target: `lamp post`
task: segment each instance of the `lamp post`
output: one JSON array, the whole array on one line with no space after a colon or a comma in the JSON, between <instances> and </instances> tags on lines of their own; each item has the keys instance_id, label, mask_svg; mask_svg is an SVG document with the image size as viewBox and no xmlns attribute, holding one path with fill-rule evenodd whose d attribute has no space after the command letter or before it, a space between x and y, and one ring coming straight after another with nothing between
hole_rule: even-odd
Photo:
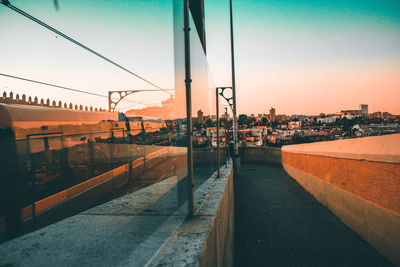
<instances>
[{"instance_id":1,"label":"lamp post","mask_svg":"<svg viewBox=\"0 0 400 267\"><path fill-rule=\"evenodd\" d=\"M236 94L235 72L234 47L234 43L233 24L232 3L232 0L229 1L230 5L230 28L231 50L231 62L232 84L232 90L233 112L233 134L234 152L234 156L233 161L235 170L237 171L239 167L240 164L239 159L238 146L237 125L237 115Z\"/></svg>"},{"instance_id":2,"label":"lamp post","mask_svg":"<svg viewBox=\"0 0 400 267\"><path fill-rule=\"evenodd\" d=\"M217 87L216 90L216 98L217 118L217 157L218 175L219 178L219 169L220 165L219 154L219 100L219 96L226 100L228 104L232 111L233 112L236 108L233 101L233 87ZM233 153L233 162L235 165L235 170L236 172L239 165L239 161L237 155L234 150ZM230 142L226 141L226 145L228 150L229 150L229 143ZM228 95L231 91L232 95ZM233 136L234 136L234 134L233 130L232 128ZM227 158L229 154L230 153L227 153ZM227 107L226 109L226 113L227 115ZM227 120L227 116L226 115L226 120ZM234 124L232 127L233 128Z\"/></svg>"},{"instance_id":3,"label":"lamp post","mask_svg":"<svg viewBox=\"0 0 400 267\"><path fill-rule=\"evenodd\" d=\"M219 126L219 90L220 89L216 88L216 125L217 137L216 141L217 151L217 176L219 179L220 175L220 163L219 146Z\"/></svg>"}]
</instances>

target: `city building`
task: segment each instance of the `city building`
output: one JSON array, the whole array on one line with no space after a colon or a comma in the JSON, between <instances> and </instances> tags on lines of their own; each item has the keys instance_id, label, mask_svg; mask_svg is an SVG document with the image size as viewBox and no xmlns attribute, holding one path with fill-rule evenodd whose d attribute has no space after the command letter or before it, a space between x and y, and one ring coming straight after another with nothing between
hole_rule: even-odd
<instances>
[{"instance_id":1,"label":"city building","mask_svg":"<svg viewBox=\"0 0 400 267\"><path fill-rule=\"evenodd\" d=\"M275 115L276 117L275 109L272 107L271 106L270 113L270 121L273 122L274 122L276 118Z\"/></svg>"},{"instance_id":2,"label":"city building","mask_svg":"<svg viewBox=\"0 0 400 267\"><path fill-rule=\"evenodd\" d=\"M289 122L288 123L288 128L291 129L301 129L302 123L301 121L291 121Z\"/></svg>"},{"instance_id":3,"label":"city building","mask_svg":"<svg viewBox=\"0 0 400 267\"><path fill-rule=\"evenodd\" d=\"M368 114L368 104L360 104L359 106L359 110L342 110L341 112L341 116L350 115L356 116L360 115L364 115Z\"/></svg>"},{"instance_id":4,"label":"city building","mask_svg":"<svg viewBox=\"0 0 400 267\"><path fill-rule=\"evenodd\" d=\"M275 117L274 121L282 122L287 121L289 120L289 116L288 116L284 114L281 114L273 116Z\"/></svg>"},{"instance_id":5,"label":"city building","mask_svg":"<svg viewBox=\"0 0 400 267\"><path fill-rule=\"evenodd\" d=\"M368 104L360 104L360 105L361 114L365 115L363 114L368 114Z\"/></svg>"},{"instance_id":6,"label":"city building","mask_svg":"<svg viewBox=\"0 0 400 267\"><path fill-rule=\"evenodd\" d=\"M204 119L202 110L198 110L197 115L197 122L201 124L201 122L202 124Z\"/></svg>"},{"instance_id":7,"label":"city building","mask_svg":"<svg viewBox=\"0 0 400 267\"><path fill-rule=\"evenodd\" d=\"M361 112L361 110L341 110L341 115L342 117L346 115L351 115L355 116L363 114Z\"/></svg>"}]
</instances>

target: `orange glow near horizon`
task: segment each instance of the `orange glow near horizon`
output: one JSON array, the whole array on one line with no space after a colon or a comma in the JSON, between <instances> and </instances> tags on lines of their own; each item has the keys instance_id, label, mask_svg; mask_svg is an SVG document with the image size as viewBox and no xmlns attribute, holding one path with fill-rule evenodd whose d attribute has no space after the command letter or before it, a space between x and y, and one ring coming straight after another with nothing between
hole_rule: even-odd
<instances>
[{"instance_id":1,"label":"orange glow near horizon","mask_svg":"<svg viewBox=\"0 0 400 267\"><path fill-rule=\"evenodd\" d=\"M348 109L358 109L360 104L369 104L369 113L380 111L386 111L396 115L400 113L400 105L398 101L400 97L400 66L378 64L374 67L354 66L348 65L344 66L322 66L318 69L296 68L288 68L288 70L277 70L271 71L264 69L265 73L251 74L263 78L256 82L252 81L253 86L245 88L247 81L241 77L238 81L238 105L239 113L268 113L272 106L277 110L277 114L293 114L316 115L322 113L336 113Z\"/></svg>"}]
</instances>

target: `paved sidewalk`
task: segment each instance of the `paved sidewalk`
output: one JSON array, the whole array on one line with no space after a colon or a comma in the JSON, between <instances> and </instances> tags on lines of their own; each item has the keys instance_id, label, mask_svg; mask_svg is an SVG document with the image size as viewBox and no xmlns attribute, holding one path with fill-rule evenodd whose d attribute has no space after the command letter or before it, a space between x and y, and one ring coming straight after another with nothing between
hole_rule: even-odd
<instances>
[{"instance_id":1,"label":"paved sidewalk","mask_svg":"<svg viewBox=\"0 0 400 267\"><path fill-rule=\"evenodd\" d=\"M327 209L318 202L295 181L288 176L282 167L245 164L241 166L240 175L235 182L235 209L236 223L235 227L236 260L237 266L393 266L387 260Z\"/></svg>"},{"instance_id":2,"label":"paved sidewalk","mask_svg":"<svg viewBox=\"0 0 400 267\"><path fill-rule=\"evenodd\" d=\"M126 194L56 223L6 242L0 245L0 267L7 266L101 266L145 266L153 257L187 217L187 178L179 181L176 176L172 176L130 193ZM212 174L212 170L208 168L198 168L195 173L195 203L201 200L206 192L214 182L214 179L209 179ZM143 179L154 179L166 165L159 164L160 170L152 172L153 176L146 174Z\"/></svg>"}]
</instances>

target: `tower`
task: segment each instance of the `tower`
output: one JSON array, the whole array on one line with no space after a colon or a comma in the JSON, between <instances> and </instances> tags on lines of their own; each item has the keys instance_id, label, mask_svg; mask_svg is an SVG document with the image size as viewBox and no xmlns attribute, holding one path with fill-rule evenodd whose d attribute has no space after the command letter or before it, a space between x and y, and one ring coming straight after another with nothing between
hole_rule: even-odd
<instances>
[{"instance_id":1,"label":"tower","mask_svg":"<svg viewBox=\"0 0 400 267\"><path fill-rule=\"evenodd\" d=\"M271 106L270 113L270 121L273 122L277 119L276 118L275 109L272 107Z\"/></svg>"},{"instance_id":2,"label":"tower","mask_svg":"<svg viewBox=\"0 0 400 267\"><path fill-rule=\"evenodd\" d=\"M360 104L360 108L359 109L361 110L361 114L364 115L364 114L368 114L368 104Z\"/></svg>"}]
</instances>

